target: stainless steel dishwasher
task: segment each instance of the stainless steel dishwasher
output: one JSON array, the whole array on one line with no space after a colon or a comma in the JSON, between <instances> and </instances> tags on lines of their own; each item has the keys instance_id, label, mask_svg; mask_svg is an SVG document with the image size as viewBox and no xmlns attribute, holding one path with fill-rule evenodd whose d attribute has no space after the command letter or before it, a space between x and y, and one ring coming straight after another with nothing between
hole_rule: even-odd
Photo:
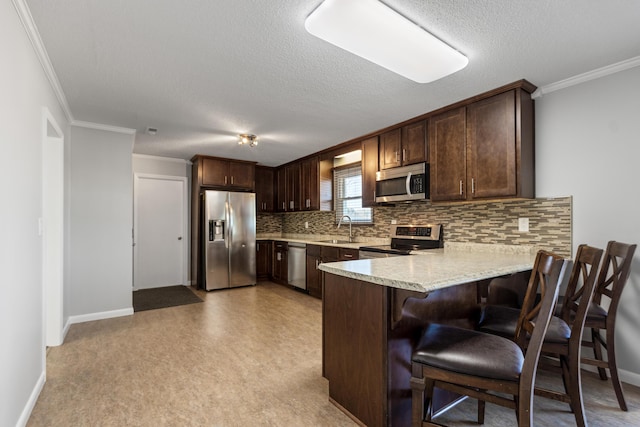
<instances>
[{"instance_id":1,"label":"stainless steel dishwasher","mask_svg":"<svg viewBox=\"0 0 640 427\"><path fill-rule=\"evenodd\" d=\"M288 242L288 283L293 286L302 289L306 289L306 243Z\"/></svg>"}]
</instances>

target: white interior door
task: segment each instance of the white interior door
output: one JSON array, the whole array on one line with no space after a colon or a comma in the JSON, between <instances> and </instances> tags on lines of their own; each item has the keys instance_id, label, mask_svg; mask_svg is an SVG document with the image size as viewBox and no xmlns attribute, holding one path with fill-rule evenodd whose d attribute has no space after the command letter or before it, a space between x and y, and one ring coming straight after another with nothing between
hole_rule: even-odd
<instances>
[{"instance_id":1,"label":"white interior door","mask_svg":"<svg viewBox=\"0 0 640 427\"><path fill-rule=\"evenodd\" d=\"M135 199L134 204L134 289L143 289L186 284L185 264L186 240L185 210L186 206L186 178L136 174L134 180Z\"/></svg>"}]
</instances>

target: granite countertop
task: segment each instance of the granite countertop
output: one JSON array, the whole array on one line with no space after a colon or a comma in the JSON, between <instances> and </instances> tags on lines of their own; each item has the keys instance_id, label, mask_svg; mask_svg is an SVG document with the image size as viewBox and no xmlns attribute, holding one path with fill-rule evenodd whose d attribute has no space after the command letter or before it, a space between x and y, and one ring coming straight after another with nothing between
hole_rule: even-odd
<instances>
[{"instance_id":1,"label":"granite countertop","mask_svg":"<svg viewBox=\"0 0 640 427\"><path fill-rule=\"evenodd\" d=\"M326 263L319 264L320 270L337 275L385 286L422 292L427 292L469 282L530 270L534 263L536 254L534 248L526 246L522 247L502 247L494 245L446 245L444 249L436 249L424 251L414 251L417 255Z\"/></svg>"},{"instance_id":2,"label":"granite countertop","mask_svg":"<svg viewBox=\"0 0 640 427\"><path fill-rule=\"evenodd\" d=\"M366 241L345 242L348 240L348 236L336 235L267 235L258 235L255 240L271 240L284 241L292 243L301 243L325 246L330 246L355 249L358 249L363 246L381 245L390 244L390 238L365 238ZM341 243L328 242L328 240L336 240Z\"/></svg>"}]
</instances>

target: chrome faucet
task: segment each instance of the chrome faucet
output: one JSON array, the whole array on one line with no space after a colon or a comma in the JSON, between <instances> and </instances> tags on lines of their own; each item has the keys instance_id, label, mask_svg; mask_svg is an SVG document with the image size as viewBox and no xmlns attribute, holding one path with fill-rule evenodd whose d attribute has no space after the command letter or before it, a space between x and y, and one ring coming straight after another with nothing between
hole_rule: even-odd
<instances>
[{"instance_id":1,"label":"chrome faucet","mask_svg":"<svg viewBox=\"0 0 640 427\"><path fill-rule=\"evenodd\" d=\"M337 227L339 229L342 223L343 218L347 218L349 221L349 241L350 243L353 242L352 227L352 222L351 218L347 215L343 215L340 219L338 224Z\"/></svg>"}]
</instances>

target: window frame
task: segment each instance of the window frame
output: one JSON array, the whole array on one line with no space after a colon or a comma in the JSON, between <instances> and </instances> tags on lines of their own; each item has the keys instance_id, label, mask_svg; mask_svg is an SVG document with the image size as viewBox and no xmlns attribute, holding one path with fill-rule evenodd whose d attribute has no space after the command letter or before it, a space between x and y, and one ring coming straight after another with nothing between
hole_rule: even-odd
<instances>
[{"instance_id":1,"label":"window frame","mask_svg":"<svg viewBox=\"0 0 640 427\"><path fill-rule=\"evenodd\" d=\"M340 189L340 180L358 176L361 184L362 180L362 161L351 163L334 167L332 171L333 177L333 187L334 195L333 206L335 214L335 223L338 224L340 220L344 215L348 215L352 220L353 225L374 225L373 208L369 207L362 207L362 185L359 186L359 193L357 196L339 197L339 195L347 193L347 190L344 185ZM344 201L356 200L360 199L360 207L356 208L363 211L361 213L368 213L364 219L361 214L353 214L353 211L344 208Z\"/></svg>"}]
</instances>

